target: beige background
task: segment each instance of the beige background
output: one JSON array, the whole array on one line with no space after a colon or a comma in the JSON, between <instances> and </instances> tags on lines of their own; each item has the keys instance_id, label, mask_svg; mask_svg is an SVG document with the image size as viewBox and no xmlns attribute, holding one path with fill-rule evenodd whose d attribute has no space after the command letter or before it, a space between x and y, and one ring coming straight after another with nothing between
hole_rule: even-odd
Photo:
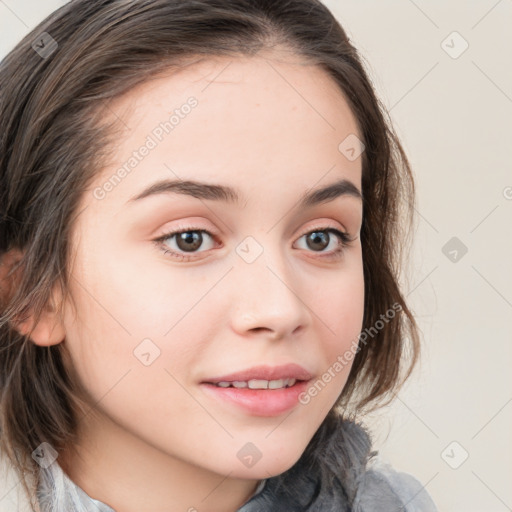
<instances>
[{"instance_id":1,"label":"beige background","mask_svg":"<svg viewBox=\"0 0 512 512\"><path fill-rule=\"evenodd\" d=\"M425 486L442 512L499 512L512 510L512 320L512 30L512 0L443 1L409 0L325 0L367 61L378 92L389 109L414 168L418 187L418 222L409 280L403 284L420 326L425 346L421 365L390 407L367 419L375 433L376 444L384 458L397 468L414 474ZM15 43L52 11L66 2L55 0L0 0L0 55L4 55Z\"/></svg>"}]
</instances>

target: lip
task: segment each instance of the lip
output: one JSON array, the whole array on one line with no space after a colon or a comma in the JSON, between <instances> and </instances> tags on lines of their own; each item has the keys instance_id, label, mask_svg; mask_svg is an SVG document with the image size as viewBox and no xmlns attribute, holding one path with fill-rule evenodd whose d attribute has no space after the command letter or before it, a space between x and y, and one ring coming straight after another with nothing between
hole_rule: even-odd
<instances>
[{"instance_id":1,"label":"lip","mask_svg":"<svg viewBox=\"0 0 512 512\"><path fill-rule=\"evenodd\" d=\"M217 377L207 379L200 383L200 387L207 396L230 406L234 406L253 416L262 416L266 417L277 416L296 407L299 402L299 397L307 388L312 377L310 373L301 366L296 364L287 364L279 366L273 366L261 365L237 372ZM291 387L276 389L261 389L239 388L230 387L226 388L215 386L219 382L247 381L252 379L263 380L279 380L288 378L296 379L296 383Z\"/></svg>"},{"instance_id":2,"label":"lip","mask_svg":"<svg viewBox=\"0 0 512 512\"><path fill-rule=\"evenodd\" d=\"M265 380L279 380L289 378L293 378L302 381L310 380L312 377L310 373L300 365L293 363L277 366L261 365L252 367L248 369L221 376L206 379L201 383L211 383L215 384L223 381L227 382L242 381L246 381L254 379Z\"/></svg>"},{"instance_id":3,"label":"lip","mask_svg":"<svg viewBox=\"0 0 512 512\"><path fill-rule=\"evenodd\" d=\"M239 388L230 387L226 388L219 387L210 383L202 383L201 387L206 395L220 401L225 404L233 405L251 415L256 416L267 416L265 417L277 416L296 407L299 402L299 396L306 390L309 385L309 381L298 381L292 386L287 388L273 389L261 389Z\"/></svg>"}]
</instances>

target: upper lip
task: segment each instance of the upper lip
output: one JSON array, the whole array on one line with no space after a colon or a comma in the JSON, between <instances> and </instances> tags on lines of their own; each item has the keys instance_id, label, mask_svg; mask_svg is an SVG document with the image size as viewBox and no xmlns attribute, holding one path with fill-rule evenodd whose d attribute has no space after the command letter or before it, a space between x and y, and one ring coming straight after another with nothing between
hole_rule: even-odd
<instances>
[{"instance_id":1,"label":"upper lip","mask_svg":"<svg viewBox=\"0 0 512 512\"><path fill-rule=\"evenodd\" d=\"M311 374L300 365L294 363L277 366L260 365L252 367L248 369L221 376L210 378L202 382L209 383L243 381L247 381L255 379L260 380L278 380L290 378L298 380L307 380L311 379Z\"/></svg>"}]
</instances>

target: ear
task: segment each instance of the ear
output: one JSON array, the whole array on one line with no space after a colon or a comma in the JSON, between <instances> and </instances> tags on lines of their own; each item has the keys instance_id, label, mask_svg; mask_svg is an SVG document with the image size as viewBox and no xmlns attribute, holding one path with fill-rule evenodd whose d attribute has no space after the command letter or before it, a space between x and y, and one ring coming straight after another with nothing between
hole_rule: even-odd
<instances>
[{"instance_id":1,"label":"ear","mask_svg":"<svg viewBox=\"0 0 512 512\"><path fill-rule=\"evenodd\" d=\"M59 286L55 286L50 298L49 302L45 307L41 314L38 322L36 323L35 315L31 312L21 321L14 320L10 323L16 331L23 335L30 334L30 338L36 345L45 346L56 345L65 339L65 331L59 310L62 299ZM17 249L12 249L0 256L0 296L3 304L8 304L12 297L15 289L20 280L22 268L20 267L13 271L13 266L19 262L23 255L21 251Z\"/></svg>"}]
</instances>

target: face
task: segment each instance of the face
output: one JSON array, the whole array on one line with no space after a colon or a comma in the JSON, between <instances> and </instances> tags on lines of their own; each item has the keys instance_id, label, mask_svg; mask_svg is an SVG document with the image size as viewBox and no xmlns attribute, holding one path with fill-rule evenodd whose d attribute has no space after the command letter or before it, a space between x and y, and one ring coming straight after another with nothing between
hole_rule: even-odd
<instances>
[{"instance_id":1,"label":"face","mask_svg":"<svg viewBox=\"0 0 512 512\"><path fill-rule=\"evenodd\" d=\"M65 347L89 398L98 422L116 426L102 431L113 445L121 438L128 445L148 446L162 457L207 471L244 479L259 479L284 472L297 460L342 391L352 363L336 364L357 338L362 325L364 292L360 230L362 219L361 158L348 158L339 145L359 134L355 119L337 85L319 68L294 59L261 54L255 57L234 59L215 58L146 82L109 105L109 115L117 115L123 126L109 165L102 169L84 195L72 237L71 291L76 309L67 303L64 310Z\"/></svg>"}]
</instances>

